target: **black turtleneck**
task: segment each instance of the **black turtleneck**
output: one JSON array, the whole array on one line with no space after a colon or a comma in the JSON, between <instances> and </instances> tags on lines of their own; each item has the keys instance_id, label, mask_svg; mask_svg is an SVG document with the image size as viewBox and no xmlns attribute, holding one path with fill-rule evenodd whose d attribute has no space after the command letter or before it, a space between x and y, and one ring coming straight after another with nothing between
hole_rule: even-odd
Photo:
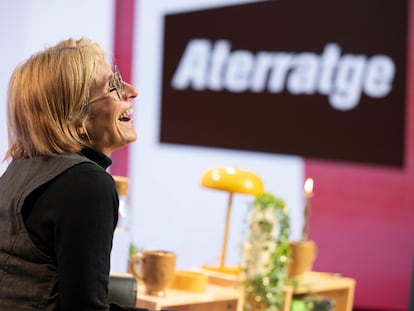
<instances>
[{"instance_id":1,"label":"black turtleneck","mask_svg":"<svg viewBox=\"0 0 414 311\"><path fill-rule=\"evenodd\" d=\"M43 252L49 255L55 261L58 277L58 287L57 292L61 310L109 310L106 302L108 281L110 266L110 253L112 245L113 233L117 222L118 212L118 198L113 178L104 170L113 162L103 154L93 149L82 150L83 155L96 163L84 162L68 169L51 181L35 190L27 199L23 206L22 212L26 226L35 245Z\"/></svg>"}]
</instances>

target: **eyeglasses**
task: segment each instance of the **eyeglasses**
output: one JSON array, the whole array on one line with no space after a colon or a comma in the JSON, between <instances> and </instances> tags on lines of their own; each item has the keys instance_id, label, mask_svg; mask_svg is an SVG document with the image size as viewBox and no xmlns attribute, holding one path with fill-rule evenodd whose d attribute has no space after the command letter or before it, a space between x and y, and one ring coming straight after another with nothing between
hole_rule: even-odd
<instances>
[{"instance_id":1,"label":"eyeglasses","mask_svg":"<svg viewBox=\"0 0 414 311\"><path fill-rule=\"evenodd\" d=\"M108 83L108 89L106 94L92 99L88 102L90 104L96 101L101 100L107 97L108 97L108 93L114 92L115 90L119 100L123 100L125 97L124 80L123 82L121 74L117 66L115 66L114 71L114 72Z\"/></svg>"}]
</instances>

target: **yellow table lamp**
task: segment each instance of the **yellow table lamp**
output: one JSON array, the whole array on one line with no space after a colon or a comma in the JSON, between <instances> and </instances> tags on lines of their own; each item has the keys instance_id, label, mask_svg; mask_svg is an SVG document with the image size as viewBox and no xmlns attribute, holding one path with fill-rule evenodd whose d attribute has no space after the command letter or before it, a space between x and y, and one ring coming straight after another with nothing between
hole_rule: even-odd
<instances>
[{"instance_id":1,"label":"yellow table lamp","mask_svg":"<svg viewBox=\"0 0 414 311\"><path fill-rule=\"evenodd\" d=\"M251 195L258 196L264 192L264 185L261 179L253 172L233 167L215 167L209 169L203 173L201 180L202 186L213 189L229 192L229 196L227 210L223 243L220 260L220 264L219 268L203 267L208 269L226 273L236 273L240 272L225 266L225 261L227 246L228 234L231 214L233 193L249 194Z\"/></svg>"}]
</instances>

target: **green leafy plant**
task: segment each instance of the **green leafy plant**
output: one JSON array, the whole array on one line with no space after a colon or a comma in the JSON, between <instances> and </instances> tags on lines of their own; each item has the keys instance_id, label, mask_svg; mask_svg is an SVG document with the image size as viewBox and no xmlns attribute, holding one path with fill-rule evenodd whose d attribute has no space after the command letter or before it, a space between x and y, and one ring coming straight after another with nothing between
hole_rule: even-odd
<instances>
[{"instance_id":1,"label":"green leafy plant","mask_svg":"<svg viewBox=\"0 0 414 311\"><path fill-rule=\"evenodd\" d=\"M129 257L133 256L135 254L140 251L138 247L135 245L131 243L129 249Z\"/></svg>"},{"instance_id":2,"label":"green leafy plant","mask_svg":"<svg viewBox=\"0 0 414 311\"><path fill-rule=\"evenodd\" d=\"M245 241L242 248L242 266L244 273L244 283L245 297L244 310L257 310L274 311L281 310L283 303L283 287L288 279L287 272L287 266L290 256L289 236L290 232L290 221L287 208L284 201L270 193L264 193L256 198L253 205L249 210L248 225Z\"/></svg>"}]
</instances>

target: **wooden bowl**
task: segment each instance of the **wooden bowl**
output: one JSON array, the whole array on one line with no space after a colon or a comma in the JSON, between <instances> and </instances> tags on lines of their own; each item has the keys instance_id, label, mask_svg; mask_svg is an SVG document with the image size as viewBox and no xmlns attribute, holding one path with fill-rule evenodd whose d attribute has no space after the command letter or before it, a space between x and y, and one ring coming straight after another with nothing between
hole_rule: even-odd
<instances>
[{"instance_id":1,"label":"wooden bowl","mask_svg":"<svg viewBox=\"0 0 414 311\"><path fill-rule=\"evenodd\" d=\"M185 270L176 270L170 288L177 289L194 292L204 292L206 288L208 281L208 276L205 274L200 272Z\"/></svg>"}]
</instances>

